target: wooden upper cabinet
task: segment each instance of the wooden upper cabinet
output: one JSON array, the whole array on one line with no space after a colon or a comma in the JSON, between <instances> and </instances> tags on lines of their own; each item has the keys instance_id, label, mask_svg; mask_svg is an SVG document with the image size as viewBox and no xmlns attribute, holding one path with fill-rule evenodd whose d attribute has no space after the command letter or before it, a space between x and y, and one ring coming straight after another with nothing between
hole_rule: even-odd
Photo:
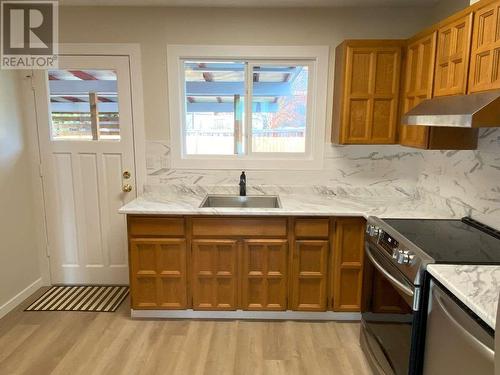
<instances>
[{"instance_id":1,"label":"wooden upper cabinet","mask_svg":"<svg viewBox=\"0 0 500 375\"><path fill-rule=\"evenodd\" d=\"M432 97L436 47L437 32L433 32L415 40L411 40L406 48L405 67L404 71L402 115L424 100ZM429 127L421 126L413 126L401 125L400 132L400 144L407 146L423 148L427 148L429 141Z\"/></svg>"},{"instance_id":2,"label":"wooden upper cabinet","mask_svg":"<svg viewBox=\"0 0 500 375\"><path fill-rule=\"evenodd\" d=\"M192 276L192 288L193 310L236 310L237 306L237 293L238 287L237 272L238 244L236 240L216 239L208 240L192 240L192 259L193 263Z\"/></svg>"},{"instance_id":3,"label":"wooden upper cabinet","mask_svg":"<svg viewBox=\"0 0 500 375\"><path fill-rule=\"evenodd\" d=\"M327 302L327 264L329 245L328 240L300 240L295 242L293 258L291 282L292 282L292 310L307 311L325 311Z\"/></svg>"},{"instance_id":4,"label":"wooden upper cabinet","mask_svg":"<svg viewBox=\"0 0 500 375\"><path fill-rule=\"evenodd\" d=\"M474 27L472 41L469 80L469 93L496 89L500 89L500 0L474 11Z\"/></svg>"},{"instance_id":5,"label":"wooden upper cabinet","mask_svg":"<svg viewBox=\"0 0 500 375\"><path fill-rule=\"evenodd\" d=\"M340 218L335 220L333 268L333 310L338 311L360 311L362 299L363 277L364 251L364 235L366 221L362 218Z\"/></svg>"},{"instance_id":6,"label":"wooden upper cabinet","mask_svg":"<svg viewBox=\"0 0 500 375\"><path fill-rule=\"evenodd\" d=\"M336 48L334 110L332 132L332 141L341 144L391 144L396 142L396 129L398 122L398 104L401 63L402 42L397 40L347 40Z\"/></svg>"},{"instance_id":7,"label":"wooden upper cabinet","mask_svg":"<svg viewBox=\"0 0 500 375\"><path fill-rule=\"evenodd\" d=\"M287 240L273 239L260 240L260 239L244 240L242 265L241 284L242 308L245 310L287 310L287 290L288 244Z\"/></svg>"},{"instance_id":8,"label":"wooden upper cabinet","mask_svg":"<svg viewBox=\"0 0 500 375\"><path fill-rule=\"evenodd\" d=\"M187 309L186 252L186 239L138 239L130 239L131 294L132 308L137 309Z\"/></svg>"},{"instance_id":9,"label":"wooden upper cabinet","mask_svg":"<svg viewBox=\"0 0 500 375\"><path fill-rule=\"evenodd\" d=\"M440 96L466 94L467 90L468 72L471 43L472 20L473 14L471 12L459 18L452 20L439 28L438 33L436 64L434 82L434 96Z\"/></svg>"}]
</instances>

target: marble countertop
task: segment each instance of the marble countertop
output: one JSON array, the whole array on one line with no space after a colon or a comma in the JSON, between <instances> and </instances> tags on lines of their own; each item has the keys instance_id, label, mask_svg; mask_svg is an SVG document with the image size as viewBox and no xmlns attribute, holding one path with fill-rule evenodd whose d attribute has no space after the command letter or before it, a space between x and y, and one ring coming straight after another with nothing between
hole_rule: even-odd
<instances>
[{"instance_id":1,"label":"marble countertop","mask_svg":"<svg viewBox=\"0 0 500 375\"><path fill-rule=\"evenodd\" d=\"M466 265L446 265L434 264L427 267L428 272L433 276L479 317L493 329L495 329L497 309L500 292L500 266Z\"/></svg>"},{"instance_id":2,"label":"marble countertop","mask_svg":"<svg viewBox=\"0 0 500 375\"><path fill-rule=\"evenodd\" d=\"M459 218L465 215L464 211L436 201L436 197L427 196L416 191L391 188L365 189L361 188L330 188L322 186L306 187L258 186L247 188L247 195L279 195L282 208L199 208L200 204L207 194L236 194L235 187L204 187L195 185L189 186L184 185L168 187L164 186L147 186L143 195L130 202L121 208L119 212L125 214L193 215L253 215L326 216L373 216L397 218Z\"/></svg>"}]
</instances>

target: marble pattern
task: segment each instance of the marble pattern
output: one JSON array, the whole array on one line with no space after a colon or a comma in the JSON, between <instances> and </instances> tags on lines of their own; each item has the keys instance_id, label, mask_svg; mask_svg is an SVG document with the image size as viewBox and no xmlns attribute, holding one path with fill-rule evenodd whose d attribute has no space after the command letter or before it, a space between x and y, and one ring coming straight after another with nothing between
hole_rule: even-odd
<instances>
[{"instance_id":1,"label":"marble pattern","mask_svg":"<svg viewBox=\"0 0 500 375\"><path fill-rule=\"evenodd\" d=\"M427 268L428 272L433 276L479 317L492 328L495 329L497 311L500 292L500 266L488 266L466 265L459 266L455 265L429 265Z\"/></svg>"},{"instance_id":2,"label":"marble pattern","mask_svg":"<svg viewBox=\"0 0 500 375\"><path fill-rule=\"evenodd\" d=\"M269 185L247 186L247 195L279 195L282 205L281 209L269 208L198 208L206 194L238 194L238 186L213 186L170 184L168 185L147 185L143 195L121 208L120 212L126 214L174 214L195 215L200 214L223 215L291 215L314 216L371 216L409 218L458 218L464 216L464 212L460 206L451 208L442 203L436 203L436 198L428 194L422 194L416 190L407 190L400 188L381 188L341 187L333 188L325 186L287 186Z\"/></svg>"},{"instance_id":3,"label":"marble pattern","mask_svg":"<svg viewBox=\"0 0 500 375\"><path fill-rule=\"evenodd\" d=\"M397 191L405 193L408 197L419 196L420 201L424 201L428 211L432 206L439 211L449 211L450 217L456 217L460 214L469 215L500 230L500 128L480 129L480 135L478 149L473 151L427 151L395 146L343 146L327 144L325 148L324 166L322 170L311 171L257 170L248 171L248 183L256 186L269 185L324 187L338 191L342 189L351 192L356 189L375 190L385 188L389 192ZM230 170L182 170L171 167L169 141L147 141L148 185L170 185L237 186L240 171ZM387 215L393 211L385 209Z\"/></svg>"}]
</instances>

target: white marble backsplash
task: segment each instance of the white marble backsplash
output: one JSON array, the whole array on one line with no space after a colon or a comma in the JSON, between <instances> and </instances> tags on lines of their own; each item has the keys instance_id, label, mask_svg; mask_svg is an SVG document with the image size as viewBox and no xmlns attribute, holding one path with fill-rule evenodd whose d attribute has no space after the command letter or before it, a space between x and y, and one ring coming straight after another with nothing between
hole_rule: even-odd
<instances>
[{"instance_id":1,"label":"white marble backsplash","mask_svg":"<svg viewBox=\"0 0 500 375\"><path fill-rule=\"evenodd\" d=\"M491 128L489 129L481 129L478 149L471 151L426 151L422 153L423 159L420 175L418 179L418 186L433 194L437 195L456 205L463 205L469 211L471 216L500 230L500 128Z\"/></svg>"},{"instance_id":2,"label":"white marble backsplash","mask_svg":"<svg viewBox=\"0 0 500 375\"><path fill-rule=\"evenodd\" d=\"M429 151L395 146L342 146L327 144L325 148L324 166L322 170L289 171L283 170L251 170L247 172L248 185L255 189L278 187L284 189L291 187L304 189L310 186L314 191L323 190L347 195L366 194L379 195L383 192L390 195L397 191L410 196L418 194L441 210L449 210L452 216L469 215L494 227L500 229L500 128L480 129L480 139L478 149L473 151ZM224 186L226 190L232 187L237 191L239 170L209 170L205 169L191 170L175 169L171 167L169 141L147 141L147 157L148 185L159 185L198 186L203 189Z\"/></svg>"}]
</instances>

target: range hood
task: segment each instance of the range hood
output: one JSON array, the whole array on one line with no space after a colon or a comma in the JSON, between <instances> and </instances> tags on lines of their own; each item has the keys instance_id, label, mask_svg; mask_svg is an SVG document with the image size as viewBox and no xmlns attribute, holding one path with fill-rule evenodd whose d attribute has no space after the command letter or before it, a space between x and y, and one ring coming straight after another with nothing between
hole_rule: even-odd
<instances>
[{"instance_id":1,"label":"range hood","mask_svg":"<svg viewBox=\"0 0 500 375\"><path fill-rule=\"evenodd\" d=\"M409 125L419 125L445 127L476 128L485 127L500 127L500 90L496 90L466 95L450 96L438 97L424 100L405 114L402 119L402 124Z\"/></svg>"}]
</instances>

